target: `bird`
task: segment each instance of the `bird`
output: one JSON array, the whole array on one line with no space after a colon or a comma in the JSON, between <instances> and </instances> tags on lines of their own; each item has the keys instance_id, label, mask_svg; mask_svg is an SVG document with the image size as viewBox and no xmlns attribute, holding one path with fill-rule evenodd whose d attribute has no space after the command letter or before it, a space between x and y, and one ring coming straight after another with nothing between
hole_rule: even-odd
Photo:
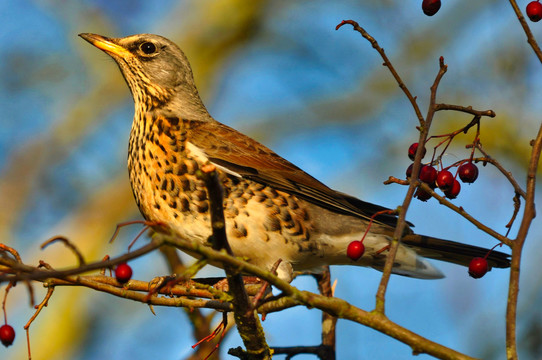
<instances>
[{"instance_id":1,"label":"bird","mask_svg":"<svg viewBox=\"0 0 542 360\"><path fill-rule=\"evenodd\" d=\"M129 142L127 167L135 200L143 217L151 223L164 224L177 236L208 245L212 230L210 220L209 197L204 183L196 174L205 165L212 164L216 167L224 195L223 205L228 242L235 256L268 270L274 269L279 278L290 282L297 272L315 272L327 265L355 265L369 267L382 271L397 223L397 216L385 213L387 208L332 189L257 141L214 119L207 110L197 90L189 61L181 49L173 42L159 35L140 34L116 38L81 32L80 37L112 57L117 64L132 94L135 108ZM429 259L440 260L465 266L475 257L486 257L489 267L506 268L510 266L509 255L468 244L416 234L407 224L394 261L392 273L422 279L437 279L445 276ZM348 244L362 239L365 251L356 261L347 255Z\"/></svg>"}]
</instances>

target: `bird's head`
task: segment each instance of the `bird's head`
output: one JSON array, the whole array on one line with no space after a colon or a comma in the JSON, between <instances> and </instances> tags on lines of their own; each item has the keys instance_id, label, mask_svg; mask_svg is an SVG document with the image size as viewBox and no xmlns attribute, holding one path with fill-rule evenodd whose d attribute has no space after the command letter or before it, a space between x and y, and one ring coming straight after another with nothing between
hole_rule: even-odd
<instances>
[{"instance_id":1,"label":"bird's head","mask_svg":"<svg viewBox=\"0 0 542 360\"><path fill-rule=\"evenodd\" d=\"M188 111L198 111L202 109L206 111L199 97L194 81L190 65L184 53L171 41L161 36L149 34L141 34L118 38L110 38L95 34L83 33L78 35L110 56L117 62L125 79L129 86L137 106L142 106L148 109L170 106L174 103Z\"/></svg>"}]
</instances>

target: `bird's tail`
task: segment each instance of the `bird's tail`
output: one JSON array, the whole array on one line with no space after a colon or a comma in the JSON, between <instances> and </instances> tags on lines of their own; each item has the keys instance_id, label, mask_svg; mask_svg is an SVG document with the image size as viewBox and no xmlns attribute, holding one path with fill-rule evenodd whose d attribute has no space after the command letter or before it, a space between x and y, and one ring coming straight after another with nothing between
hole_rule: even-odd
<instances>
[{"instance_id":1,"label":"bird's tail","mask_svg":"<svg viewBox=\"0 0 542 360\"><path fill-rule=\"evenodd\" d=\"M469 266L470 261L475 257L484 257L488 254L489 250L485 248L461 243L453 241L445 240L422 235L412 234L407 234L402 239L402 243L412 248L420 255L428 258L457 264L465 266ZM488 263L489 267L504 268L510 267L510 255L497 251L491 251L486 259Z\"/></svg>"}]
</instances>

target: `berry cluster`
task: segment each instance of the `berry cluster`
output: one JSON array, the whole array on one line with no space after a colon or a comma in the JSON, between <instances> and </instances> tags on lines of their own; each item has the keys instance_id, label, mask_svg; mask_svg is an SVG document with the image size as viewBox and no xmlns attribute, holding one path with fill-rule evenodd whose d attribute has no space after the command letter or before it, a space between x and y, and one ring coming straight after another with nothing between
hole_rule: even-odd
<instances>
[{"instance_id":1,"label":"berry cluster","mask_svg":"<svg viewBox=\"0 0 542 360\"><path fill-rule=\"evenodd\" d=\"M419 174L419 180L429 185L432 189L439 188L447 198L452 199L456 198L461 190L460 182L456 179L457 175L463 183L472 183L478 178L478 167L472 162L471 158L452 165L448 168L444 168L439 171L432 165L433 161L428 164L422 165ZM422 201L426 201L430 199L432 195L420 188L415 192L415 197ZM419 144L414 142L408 149L408 156L413 161ZM411 163L406 172L407 178L411 177L413 165ZM458 167L455 177L448 169L454 166ZM425 146L422 151L422 159L426 152Z\"/></svg>"}]
</instances>

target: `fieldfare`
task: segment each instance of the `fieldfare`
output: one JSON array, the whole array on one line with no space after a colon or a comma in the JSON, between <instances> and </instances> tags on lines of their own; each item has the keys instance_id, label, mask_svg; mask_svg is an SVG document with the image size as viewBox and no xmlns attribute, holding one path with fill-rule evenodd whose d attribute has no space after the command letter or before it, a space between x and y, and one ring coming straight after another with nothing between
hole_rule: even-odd
<instances>
[{"instance_id":1,"label":"fieldfare","mask_svg":"<svg viewBox=\"0 0 542 360\"><path fill-rule=\"evenodd\" d=\"M142 214L148 221L163 223L179 236L206 244L211 233L208 194L203 182L196 175L196 171L208 162L216 165L224 190L224 208L228 241L235 255L245 258L251 263L269 269L281 258L277 274L290 282L294 271L310 271L325 265L358 265L382 269L397 220L393 215L378 215L364 239L365 253L356 261L349 259L346 249L351 241L361 239L373 215L385 208L331 189L253 139L213 119L206 109L198 93L187 57L173 42L161 36L142 34L119 38L109 38L94 34L85 33L80 36L112 57L117 63L131 91L135 104L135 114L129 141L128 164L129 176L135 199ZM425 257L467 266L473 257L484 257L487 249L415 234L408 228L399 247L393 270L395 274L427 279L442 278L442 274ZM510 266L509 255L493 251L487 259L490 266L504 268Z\"/></svg>"}]
</instances>

